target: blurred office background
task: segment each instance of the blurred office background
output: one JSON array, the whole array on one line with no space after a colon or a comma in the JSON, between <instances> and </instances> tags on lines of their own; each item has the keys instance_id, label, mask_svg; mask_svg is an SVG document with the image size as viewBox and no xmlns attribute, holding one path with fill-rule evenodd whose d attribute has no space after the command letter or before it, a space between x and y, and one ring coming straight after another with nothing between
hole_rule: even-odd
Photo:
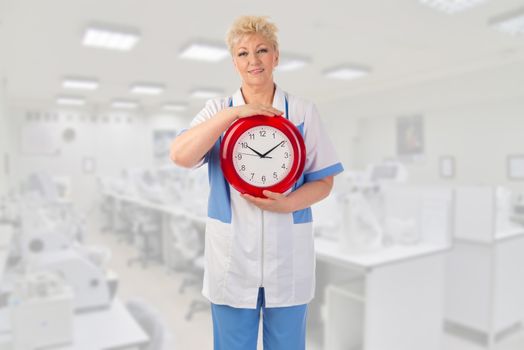
<instances>
[{"instance_id":1,"label":"blurred office background","mask_svg":"<svg viewBox=\"0 0 524 350\"><path fill-rule=\"evenodd\" d=\"M281 62L274 79L286 91L315 101L347 171L337 177L332 195L314 208L317 261L317 292L309 313L308 350L427 350L524 349L524 2L516 0L276 1L176 1L0 0L0 350L72 349L93 350L118 349L212 349L212 329L208 302L200 295L207 192L207 168L191 171L173 166L168 159L169 143L203 106L207 98L230 95L240 85L224 43L225 31L240 14L269 15L280 27Z\"/></svg>"}]
</instances>

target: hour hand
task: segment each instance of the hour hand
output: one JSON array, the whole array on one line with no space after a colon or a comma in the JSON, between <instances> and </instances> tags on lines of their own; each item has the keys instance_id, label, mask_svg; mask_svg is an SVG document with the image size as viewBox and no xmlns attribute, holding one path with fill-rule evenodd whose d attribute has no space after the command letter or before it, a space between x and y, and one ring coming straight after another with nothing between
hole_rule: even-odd
<instances>
[{"instance_id":1,"label":"hour hand","mask_svg":"<svg viewBox=\"0 0 524 350\"><path fill-rule=\"evenodd\" d=\"M263 155L259 152L247 145L247 149L248 148L258 155L260 158L264 158L264 155Z\"/></svg>"}]
</instances>

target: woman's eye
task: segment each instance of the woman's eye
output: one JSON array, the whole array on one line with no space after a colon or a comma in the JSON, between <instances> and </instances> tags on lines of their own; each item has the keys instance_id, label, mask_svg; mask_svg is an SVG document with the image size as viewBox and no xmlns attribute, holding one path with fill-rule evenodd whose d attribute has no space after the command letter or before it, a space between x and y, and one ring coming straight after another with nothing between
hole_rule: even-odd
<instances>
[{"instance_id":1,"label":"woman's eye","mask_svg":"<svg viewBox=\"0 0 524 350\"><path fill-rule=\"evenodd\" d=\"M260 49L256 52L259 53L267 53L268 51L268 49L264 48Z\"/></svg>"},{"instance_id":2,"label":"woman's eye","mask_svg":"<svg viewBox=\"0 0 524 350\"><path fill-rule=\"evenodd\" d=\"M247 52L242 52L238 53L239 58L240 57L243 56L247 56Z\"/></svg>"}]
</instances>

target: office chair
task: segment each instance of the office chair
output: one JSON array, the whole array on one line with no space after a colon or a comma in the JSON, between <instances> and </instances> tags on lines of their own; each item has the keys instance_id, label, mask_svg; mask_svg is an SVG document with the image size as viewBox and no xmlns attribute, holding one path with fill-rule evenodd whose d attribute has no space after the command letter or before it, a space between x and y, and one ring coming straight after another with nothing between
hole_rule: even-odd
<instances>
[{"instance_id":1,"label":"office chair","mask_svg":"<svg viewBox=\"0 0 524 350\"><path fill-rule=\"evenodd\" d=\"M136 244L140 252L138 256L128 260L128 266L132 266L136 262L140 262L144 269L151 262L162 262L162 248L161 250L162 234L162 214L154 210L140 208L138 209L134 218L133 240Z\"/></svg>"},{"instance_id":2,"label":"office chair","mask_svg":"<svg viewBox=\"0 0 524 350\"><path fill-rule=\"evenodd\" d=\"M126 302L126 307L133 317L149 337L149 342L138 349L142 350L173 350L171 346L171 335L157 311L145 302L137 299L131 299Z\"/></svg>"}]
</instances>

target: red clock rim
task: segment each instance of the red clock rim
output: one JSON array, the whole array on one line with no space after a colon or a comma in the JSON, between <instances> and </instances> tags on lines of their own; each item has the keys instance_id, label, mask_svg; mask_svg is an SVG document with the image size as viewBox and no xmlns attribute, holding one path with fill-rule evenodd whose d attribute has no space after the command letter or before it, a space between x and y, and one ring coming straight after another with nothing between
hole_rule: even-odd
<instances>
[{"instance_id":1,"label":"red clock rim","mask_svg":"<svg viewBox=\"0 0 524 350\"><path fill-rule=\"evenodd\" d=\"M221 167L224 175L230 184L238 191L242 193L247 193L259 197L266 198L263 194L263 190L267 190L274 192L282 193L288 190L300 177L303 171L305 163L305 145L301 134L294 124L282 116L270 117L261 115L251 116L252 117L238 119L227 130L222 140L220 148L220 157ZM257 126L268 126L276 128L285 134L290 141L295 155L288 175L279 182L271 186L261 188L248 183L241 178L234 169L233 160L233 149L239 137L246 131Z\"/></svg>"}]
</instances>

